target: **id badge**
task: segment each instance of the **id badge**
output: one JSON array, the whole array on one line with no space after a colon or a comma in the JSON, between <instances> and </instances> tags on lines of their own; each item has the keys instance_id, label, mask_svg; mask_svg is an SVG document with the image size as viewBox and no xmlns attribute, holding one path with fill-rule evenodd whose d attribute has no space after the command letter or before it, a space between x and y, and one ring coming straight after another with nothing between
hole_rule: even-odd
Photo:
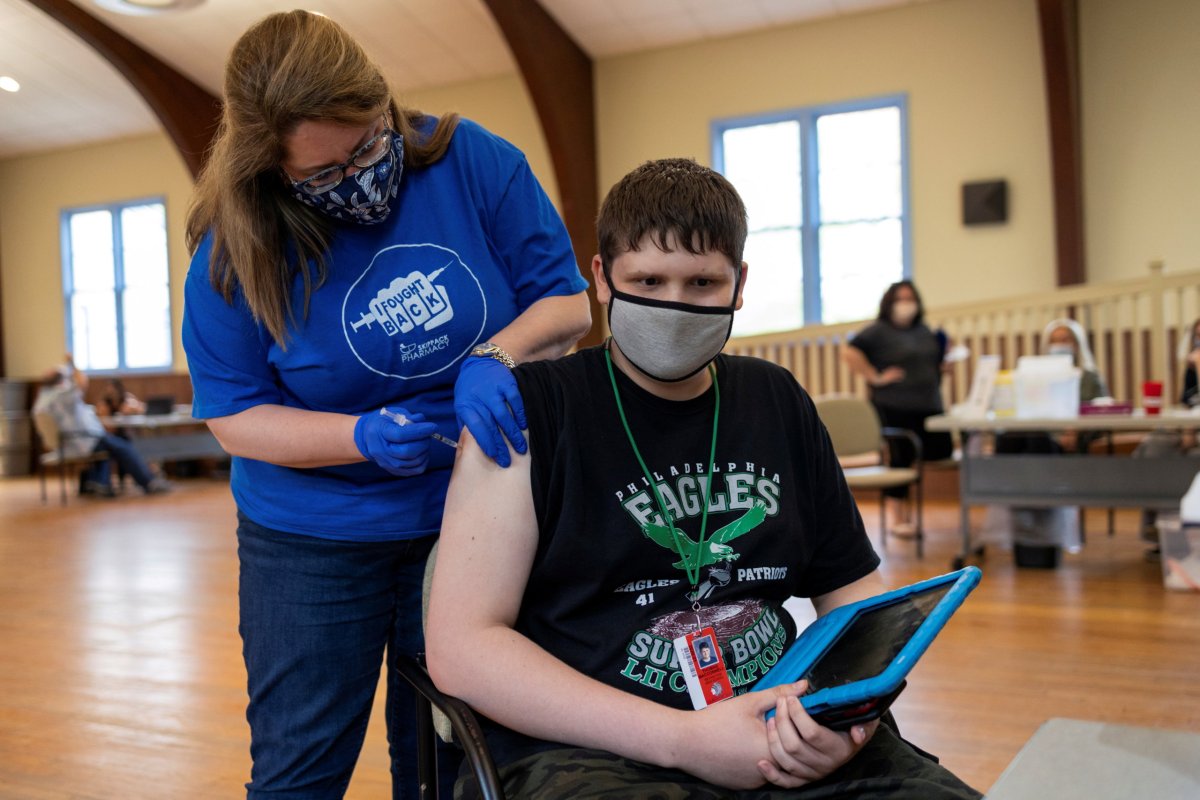
<instances>
[{"instance_id":1,"label":"id badge","mask_svg":"<svg viewBox=\"0 0 1200 800\"><path fill-rule=\"evenodd\" d=\"M731 684L716 637L715 630L710 626L673 639L673 643L694 709L698 710L731 697L733 693Z\"/></svg>"}]
</instances>

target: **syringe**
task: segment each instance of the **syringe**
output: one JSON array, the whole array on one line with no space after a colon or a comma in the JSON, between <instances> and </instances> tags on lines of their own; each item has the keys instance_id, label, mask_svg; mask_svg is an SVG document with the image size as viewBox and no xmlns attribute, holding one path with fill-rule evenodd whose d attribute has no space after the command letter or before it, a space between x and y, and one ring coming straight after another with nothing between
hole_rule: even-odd
<instances>
[{"instance_id":1,"label":"syringe","mask_svg":"<svg viewBox=\"0 0 1200 800\"><path fill-rule=\"evenodd\" d=\"M411 424L410 420L402 414L393 412L386 408L380 408L380 414L391 419L401 426ZM435 432L431 434L431 438L442 443L454 448L459 447L456 441Z\"/></svg>"}]
</instances>

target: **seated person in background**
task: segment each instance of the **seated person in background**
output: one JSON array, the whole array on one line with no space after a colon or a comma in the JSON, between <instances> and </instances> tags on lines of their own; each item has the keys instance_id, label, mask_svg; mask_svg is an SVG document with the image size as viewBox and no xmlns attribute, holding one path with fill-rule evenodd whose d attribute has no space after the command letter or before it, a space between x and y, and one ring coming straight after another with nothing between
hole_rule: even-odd
<instances>
[{"instance_id":1,"label":"seated person in background","mask_svg":"<svg viewBox=\"0 0 1200 800\"><path fill-rule=\"evenodd\" d=\"M1058 564L1059 549L1078 550L1082 543L1080 511L1077 507L1038 508L989 506L989 527L1012 539L1017 566L1052 567ZM1070 355L1073 365L1081 370L1079 394L1079 402L1084 403L1108 395L1108 389L1098 370L1084 330L1075 320L1060 317L1045 325L1041 341L1042 355ZM1033 454L1086 453L1092 441L1105 434L1094 431L1081 432L1067 431L1054 436L1047 433L1003 433L996 437L995 452L999 454Z\"/></svg>"},{"instance_id":2,"label":"seated person in background","mask_svg":"<svg viewBox=\"0 0 1200 800\"><path fill-rule=\"evenodd\" d=\"M1190 336L1185 338L1181 348L1185 351L1185 368L1182 391L1180 401L1185 407L1194 408L1200 405L1200 383L1198 383L1197 375L1200 368L1200 319L1196 319L1192 325L1190 331Z\"/></svg>"},{"instance_id":3,"label":"seated person in background","mask_svg":"<svg viewBox=\"0 0 1200 800\"><path fill-rule=\"evenodd\" d=\"M88 381L86 374L74 368L73 360L69 354L63 365L45 374L33 408L36 423L39 416L50 416L62 439L64 452L68 456L84 456L96 452L106 452L148 494L169 491L171 484L161 477L152 475L149 468L129 442L108 432L99 419L94 408L83 400ZM85 477L85 491L111 497L114 493L111 485L109 459L90 465ZM48 439L47 432L41 431L43 438Z\"/></svg>"},{"instance_id":4,"label":"seated person in background","mask_svg":"<svg viewBox=\"0 0 1200 800\"><path fill-rule=\"evenodd\" d=\"M1068 355L1072 357L1073 365L1081 369L1080 402L1087 402L1109 394L1105 382L1099 372L1084 329L1077 321L1067 318L1060 318L1052 321L1045 326L1042 337L1044 355Z\"/></svg>"},{"instance_id":5,"label":"seated person in background","mask_svg":"<svg viewBox=\"0 0 1200 800\"><path fill-rule=\"evenodd\" d=\"M145 413L146 404L126 389L119 378L113 378L101 398L101 409L104 416L110 417L118 415L133 415Z\"/></svg>"},{"instance_id":6,"label":"seated person in background","mask_svg":"<svg viewBox=\"0 0 1200 800\"><path fill-rule=\"evenodd\" d=\"M1134 457L1163 457L1178 454L1185 454L1200 457L1200 448L1196 448L1196 435L1194 430L1183 431L1173 430L1155 430L1145 437L1133 452ZM1197 370L1200 365L1200 318L1193 322L1184 339L1180 342L1179 355L1184 364L1184 372L1179 402L1186 408L1192 409L1200 407L1200 390L1197 379ZM1141 538L1153 545L1146 553L1152 558L1160 556L1158 544L1157 511L1152 509L1143 509Z\"/></svg>"},{"instance_id":7,"label":"seated person in background","mask_svg":"<svg viewBox=\"0 0 1200 800\"><path fill-rule=\"evenodd\" d=\"M1081 370L1079 395L1080 404L1108 395L1108 389L1098 370L1083 328L1075 320L1065 319L1055 319L1045 327L1042 336L1042 355L1069 355L1073 364ZM1041 453L1086 452L1090 443L1098 434L1091 432L1080 438L1073 432L1067 432L1053 438L1043 433L1006 433L997 438L997 452L1010 453Z\"/></svg>"},{"instance_id":8,"label":"seated person in background","mask_svg":"<svg viewBox=\"0 0 1200 800\"><path fill-rule=\"evenodd\" d=\"M809 597L819 614L882 591L876 557L814 405L787 370L757 359L721 355L746 278L744 205L721 175L686 159L647 162L616 184L598 218L600 253L591 263L599 300L608 306L609 342L560 359L519 365L515 371L529 421L529 451L506 470L495 468L465 430L447 500L427 628L427 657L435 683L485 714L488 739L510 798L622 797L763 798L796 795L795 788L820 782L823 797L976 798L978 794L876 720L839 733L814 723L799 703L803 681L756 694L747 692L796 637L795 624L781 604L791 596ZM722 653L736 697L694 712L672 640L701 629ZM473 791L474 782L464 777L456 794Z\"/></svg>"},{"instance_id":9,"label":"seated person in background","mask_svg":"<svg viewBox=\"0 0 1200 800\"><path fill-rule=\"evenodd\" d=\"M113 378L104 392L101 396L99 406L102 416L110 418L120 415L129 415L144 414L147 406L131 392L126 390L120 378ZM125 440L132 440L129 429L118 425L109 424L108 429L111 434ZM118 475L118 485L123 486L127 473L118 461L117 471Z\"/></svg>"},{"instance_id":10,"label":"seated person in background","mask_svg":"<svg viewBox=\"0 0 1200 800\"><path fill-rule=\"evenodd\" d=\"M1194 409L1200 407L1200 383L1197 376L1200 369L1200 317L1191 324L1190 335L1181 342L1185 367L1180 402L1185 408ZM1200 455L1197 446L1196 432L1192 430L1181 434L1180 449L1193 455Z\"/></svg>"},{"instance_id":11,"label":"seated person in background","mask_svg":"<svg viewBox=\"0 0 1200 800\"><path fill-rule=\"evenodd\" d=\"M1074 365L1081 370L1079 400L1081 404L1092 401L1100 397L1108 397L1109 391L1099 371L1082 326L1073 319L1061 318L1052 321L1043 330L1043 353L1049 355L1070 355ZM1100 434L1093 433L1086 436L1077 436L1072 432L1061 434L1058 441L1064 451L1086 452L1090 443Z\"/></svg>"}]
</instances>

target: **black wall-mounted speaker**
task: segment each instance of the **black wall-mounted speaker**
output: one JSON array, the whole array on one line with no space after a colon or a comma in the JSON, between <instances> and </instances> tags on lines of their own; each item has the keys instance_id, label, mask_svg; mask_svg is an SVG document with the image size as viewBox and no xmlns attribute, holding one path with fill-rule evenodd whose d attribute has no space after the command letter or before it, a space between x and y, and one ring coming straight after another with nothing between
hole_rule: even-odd
<instances>
[{"instance_id":1,"label":"black wall-mounted speaker","mask_svg":"<svg viewBox=\"0 0 1200 800\"><path fill-rule=\"evenodd\" d=\"M1003 180L993 180L967 183L962 184L962 217L964 225L973 225L1003 223L1007 221L1008 213L1007 182Z\"/></svg>"}]
</instances>

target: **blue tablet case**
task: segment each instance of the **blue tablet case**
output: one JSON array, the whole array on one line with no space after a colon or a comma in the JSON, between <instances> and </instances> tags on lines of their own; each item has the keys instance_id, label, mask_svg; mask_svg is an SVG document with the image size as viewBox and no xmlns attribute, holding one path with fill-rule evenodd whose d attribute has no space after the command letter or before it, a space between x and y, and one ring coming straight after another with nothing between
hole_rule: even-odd
<instances>
[{"instance_id":1,"label":"blue tablet case","mask_svg":"<svg viewBox=\"0 0 1200 800\"><path fill-rule=\"evenodd\" d=\"M753 689L759 691L809 677L821 669L820 661L855 623L871 611L904 604L912 606L940 597L914 630L902 628L888 630L883 634L893 636L892 647L900 645L904 636L908 637L884 669L873 676L840 685L816 686L800 699L804 707L813 717L842 709L851 709L884 698L890 703L903 687L906 676L968 594L977 586L983 574L976 566L967 568L920 582L837 608L815 621L798 636L795 642Z\"/></svg>"}]
</instances>

